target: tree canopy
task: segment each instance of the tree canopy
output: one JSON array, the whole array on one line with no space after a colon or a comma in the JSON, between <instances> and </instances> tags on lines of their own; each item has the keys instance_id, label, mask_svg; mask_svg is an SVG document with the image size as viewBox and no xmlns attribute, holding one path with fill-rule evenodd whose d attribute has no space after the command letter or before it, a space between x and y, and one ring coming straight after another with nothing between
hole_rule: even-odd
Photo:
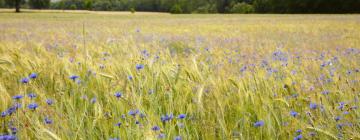
<instances>
[{"instance_id":1,"label":"tree canopy","mask_svg":"<svg viewBox=\"0 0 360 140\"><path fill-rule=\"evenodd\" d=\"M148 11L161 12L184 13L360 13L360 0L61 0L51 3L50 0L27 0L27 3L23 3L23 5L27 5L31 8L40 9L48 8L55 9L77 9L81 10L116 11ZM15 6L14 2L22 0L0 0L0 7L13 7Z\"/></svg>"}]
</instances>

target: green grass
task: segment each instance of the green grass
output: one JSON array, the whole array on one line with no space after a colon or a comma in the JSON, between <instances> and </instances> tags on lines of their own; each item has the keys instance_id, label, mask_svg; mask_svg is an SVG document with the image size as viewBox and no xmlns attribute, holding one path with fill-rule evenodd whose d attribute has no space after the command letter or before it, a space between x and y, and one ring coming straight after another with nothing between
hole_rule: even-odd
<instances>
[{"instance_id":1,"label":"green grass","mask_svg":"<svg viewBox=\"0 0 360 140\"><path fill-rule=\"evenodd\" d=\"M356 71L360 69L360 15L180 15L141 13L71 13L50 12L0 13L0 112L5 111L19 101L23 106L11 115L0 118L1 125L0 134L10 134L12 126L18 129L16 136L20 139L82 139L86 140L118 138L125 139L156 139L160 133L165 134L165 139L172 139L176 136L180 136L184 139L278 139L289 140L298 135L295 131L301 128L303 139L336 139L340 136L344 139L360 139L359 108L360 72ZM38 73L38 77L23 85L20 80L33 72ZM160 116L172 113L175 118L164 124ZM39 106L35 111L31 111L27 106L35 101ZM254 127L254 123L262 119L266 124L261 127ZM129 115L129 111L137 109L141 112L134 117ZM113 94L119 91L123 93L123 98L117 99ZM15 95L24 95L23 99L17 101L11 98ZM73 75L80 76L79 81L72 81L69 77ZM46 99L54 99L54 104L50 106L45 103ZM155 132L150 129L157 124L162 130ZM33 92L38 96L33 99L28 98L27 94ZM310 102L318 104L316 109L309 109ZM295 118L289 114L292 110L300 113ZM52 124L44 124L45 117L52 119ZM136 64L144 64L144 69L136 70ZM186 114L186 119L177 119L178 114ZM275 60L275 52L280 52L280 60ZM340 102L346 102L342 110L338 108ZM334 121L336 116L341 116L340 121ZM120 127L114 126L119 122L123 123ZM329 63L324 68L320 65L324 63ZM90 102L95 96L96 102ZM336 125L343 125L340 130ZM329 90L327 95L321 93ZM128 75L134 78L129 80Z\"/></svg>"}]
</instances>

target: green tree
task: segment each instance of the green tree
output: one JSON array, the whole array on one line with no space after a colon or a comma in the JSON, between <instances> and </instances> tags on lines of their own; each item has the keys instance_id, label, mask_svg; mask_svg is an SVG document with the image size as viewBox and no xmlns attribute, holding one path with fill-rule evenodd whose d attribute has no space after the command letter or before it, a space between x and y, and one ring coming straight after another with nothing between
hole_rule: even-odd
<instances>
[{"instance_id":1,"label":"green tree","mask_svg":"<svg viewBox=\"0 0 360 140\"><path fill-rule=\"evenodd\" d=\"M38 9L45 9L50 7L50 0L29 0L29 5L31 8Z\"/></svg>"}]
</instances>

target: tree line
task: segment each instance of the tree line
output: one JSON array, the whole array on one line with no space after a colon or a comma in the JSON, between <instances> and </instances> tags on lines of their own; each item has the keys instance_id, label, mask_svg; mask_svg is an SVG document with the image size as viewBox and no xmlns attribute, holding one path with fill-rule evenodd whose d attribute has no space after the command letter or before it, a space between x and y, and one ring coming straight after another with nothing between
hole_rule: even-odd
<instances>
[{"instance_id":1,"label":"tree line","mask_svg":"<svg viewBox=\"0 0 360 140\"><path fill-rule=\"evenodd\" d=\"M159 12L182 13L360 13L360 0L59 0L51 2L50 0L0 0L0 7L6 8L15 7L18 11L20 7L36 9L60 9L83 10L106 11L148 11Z\"/></svg>"}]
</instances>

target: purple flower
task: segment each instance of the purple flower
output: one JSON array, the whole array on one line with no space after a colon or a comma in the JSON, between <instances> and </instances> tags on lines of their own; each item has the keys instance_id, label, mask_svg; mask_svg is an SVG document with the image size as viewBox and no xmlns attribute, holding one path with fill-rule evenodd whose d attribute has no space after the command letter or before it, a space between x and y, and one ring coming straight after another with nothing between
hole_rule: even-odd
<instances>
[{"instance_id":1,"label":"purple flower","mask_svg":"<svg viewBox=\"0 0 360 140\"><path fill-rule=\"evenodd\" d=\"M44 122L47 124L52 124L54 122L52 120L47 117L44 119Z\"/></svg>"},{"instance_id":2,"label":"purple flower","mask_svg":"<svg viewBox=\"0 0 360 140\"><path fill-rule=\"evenodd\" d=\"M30 79L26 77L22 79L21 78L21 83L24 83L25 84L29 82L30 80Z\"/></svg>"},{"instance_id":3,"label":"purple flower","mask_svg":"<svg viewBox=\"0 0 360 140\"><path fill-rule=\"evenodd\" d=\"M186 118L186 114L180 114L178 117L178 119L182 119Z\"/></svg>"},{"instance_id":4,"label":"purple flower","mask_svg":"<svg viewBox=\"0 0 360 140\"><path fill-rule=\"evenodd\" d=\"M123 124L120 122L119 122L114 125L118 127L119 127Z\"/></svg>"},{"instance_id":5,"label":"purple flower","mask_svg":"<svg viewBox=\"0 0 360 140\"><path fill-rule=\"evenodd\" d=\"M36 97L36 94L34 93L30 93L29 92L28 97L32 99Z\"/></svg>"},{"instance_id":6,"label":"purple flower","mask_svg":"<svg viewBox=\"0 0 360 140\"><path fill-rule=\"evenodd\" d=\"M294 111L290 111L290 115L294 117L297 117L298 113Z\"/></svg>"},{"instance_id":7,"label":"purple flower","mask_svg":"<svg viewBox=\"0 0 360 140\"><path fill-rule=\"evenodd\" d=\"M121 98L122 97L122 93L121 92L117 92L113 95L117 98Z\"/></svg>"},{"instance_id":8,"label":"purple flower","mask_svg":"<svg viewBox=\"0 0 360 140\"><path fill-rule=\"evenodd\" d=\"M0 140L17 140L16 136L12 135L0 135Z\"/></svg>"},{"instance_id":9,"label":"purple flower","mask_svg":"<svg viewBox=\"0 0 360 140\"><path fill-rule=\"evenodd\" d=\"M46 102L48 105L52 105L53 104L53 100L49 99L47 99Z\"/></svg>"},{"instance_id":10,"label":"purple flower","mask_svg":"<svg viewBox=\"0 0 360 140\"><path fill-rule=\"evenodd\" d=\"M162 139L165 138L165 134L164 133L160 133L157 137L158 139Z\"/></svg>"},{"instance_id":11,"label":"purple flower","mask_svg":"<svg viewBox=\"0 0 360 140\"><path fill-rule=\"evenodd\" d=\"M160 129L160 127L159 126L156 126L152 127L152 130L155 131L159 131Z\"/></svg>"},{"instance_id":12,"label":"purple flower","mask_svg":"<svg viewBox=\"0 0 360 140\"><path fill-rule=\"evenodd\" d=\"M303 130L300 129L296 130L296 133L301 133L302 131Z\"/></svg>"},{"instance_id":13,"label":"purple flower","mask_svg":"<svg viewBox=\"0 0 360 140\"><path fill-rule=\"evenodd\" d=\"M265 122L261 120L259 121L258 121L254 123L254 127L260 127L264 125L265 123Z\"/></svg>"},{"instance_id":14,"label":"purple flower","mask_svg":"<svg viewBox=\"0 0 360 140\"><path fill-rule=\"evenodd\" d=\"M317 108L317 104L315 103L310 103L309 107L311 108L309 109L316 109Z\"/></svg>"},{"instance_id":15,"label":"purple flower","mask_svg":"<svg viewBox=\"0 0 360 140\"><path fill-rule=\"evenodd\" d=\"M171 114L169 115L165 115L161 116L161 120L162 122L166 122L172 120L173 119L173 115Z\"/></svg>"},{"instance_id":16,"label":"purple flower","mask_svg":"<svg viewBox=\"0 0 360 140\"><path fill-rule=\"evenodd\" d=\"M137 113L138 115L139 111L139 110L130 110L128 114L135 117Z\"/></svg>"},{"instance_id":17,"label":"purple flower","mask_svg":"<svg viewBox=\"0 0 360 140\"><path fill-rule=\"evenodd\" d=\"M74 81L80 77L76 75L73 75L69 77L70 79Z\"/></svg>"},{"instance_id":18,"label":"purple flower","mask_svg":"<svg viewBox=\"0 0 360 140\"><path fill-rule=\"evenodd\" d=\"M97 99L98 98L94 97L89 101L93 104L96 103Z\"/></svg>"},{"instance_id":19,"label":"purple flower","mask_svg":"<svg viewBox=\"0 0 360 140\"><path fill-rule=\"evenodd\" d=\"M31 73L29 76L29 78L34 79L38 77L38 74L36 73Z\"/></svg>"},{"instance_id":20,"label":"purple flower","mask_svg":"<svg viewBox=\"0 0 360 140\"><path fill-rule=\"evenodd\" d=\"M182 137L181 136L177 136L173 139L176 140L182 140Z\"/></svg>"},{"instance_id":21,"label":"purple flower","mask_svg":"<svg viewBox=\"0 0 360 140\"><path fill-rule=\"evenodd\" d=\"M12 99L18 100L23 98L23 96L21 95L16 95L12 97L14 98Z\"/></svg>"},{"instance_id":22,"label":"purple flower","mask_svg":"<svg viewBox=\"0 0 360 140\"><path fill-rule=\"evenodd\" d=\"M28 105L28 108L31 110L36 110L34 109L38 108L38 104L34 103L32 103Z\"/></svg>"},{"instance_id":23,"label":"purple flower","mask_svg":"<svg viewBox=\"0 0 360 140\"><path fill-rule=\"evenodd\" d=\"M302 139L302 135L301 134L295 137L294 136L294 140L301 140Z\"/></svg>"},{"instance_id":24,"label":"purple flower","mask_svg":"<svg viewBox=\"0 0 360 140\"><path fill-rule=\"evenodd\" d=\"M137 70L140 70L144 68L144 65L142 64L137 64L136 67Z\"/></svg>"},{"instance_id":25,"label":"purple flower","mask_svg":"<svg viewBox=\"0 0 360 140\"><path fill-rule=\"evenodd\" d=\"M7 116L7 112L5 111L1 113L1 117L6 117Z\"/></svg>"},{"instance_id":26,"label":"purple flower","mask_svg":"<svg viewBox=\"0 0 360 140\"><path fill-rule=\"evenodd\" d=\"M342 117L339 116L335 117L335 121L339 121L341 118Z\"/></svg>"},{"instance_id":27,"label":"purple flower","mask_svg":"<svg viewBox=\"0 0 360 140\"><path fill-rule=\"evenodd\" d=\"M133 78L130 74L128 77L129 80L133 80Z\"/></svg>"}]
</instances>

